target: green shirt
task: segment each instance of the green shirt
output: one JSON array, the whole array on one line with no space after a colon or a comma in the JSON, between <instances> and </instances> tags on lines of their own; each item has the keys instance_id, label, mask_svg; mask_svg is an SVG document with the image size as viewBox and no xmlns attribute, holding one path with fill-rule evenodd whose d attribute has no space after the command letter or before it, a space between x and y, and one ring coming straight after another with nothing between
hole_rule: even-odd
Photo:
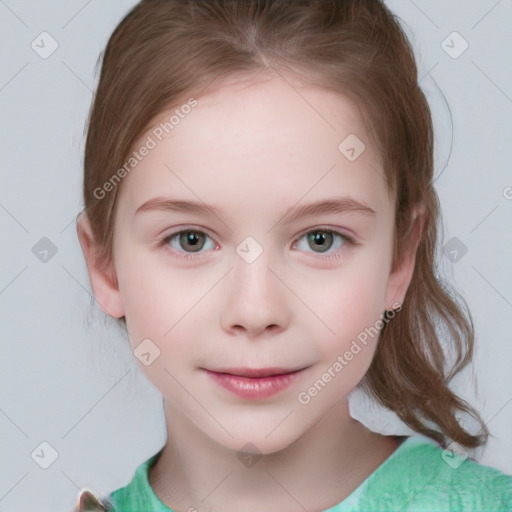
<instances>
[{"instance_id":1,"label":"green shirt","mask_svg":"<svg viewBox=\"0 0 512 512\"><path fill-rule=\"evenodd\" d=\"M473 460L461 457L443 449L428 437L418 434L406 439L385 462L381 465L347 497L340 503L323 512L407 512L439 512L450 511L471 512L512 511L512 477L494 468L480 464ZM174 512L163 504L154 492L148 480L148 471L160 451L138 467L131 481L125 486L111 493L107 499L112 506L114 512Z\"/></svg>"}]
</instances>

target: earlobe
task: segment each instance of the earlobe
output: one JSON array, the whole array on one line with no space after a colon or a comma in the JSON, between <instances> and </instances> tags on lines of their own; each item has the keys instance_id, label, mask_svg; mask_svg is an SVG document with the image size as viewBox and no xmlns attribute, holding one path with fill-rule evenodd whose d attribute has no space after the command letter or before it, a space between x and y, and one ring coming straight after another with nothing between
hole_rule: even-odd
<instances>
[{"instance_id":1,"label":"earlobe","mask_svg":"<svg viewBox=\"0 0 512 512\"><path fill-rule=\"evenodd\" d=\"M118 284L113 265L103 265L99 258L97 246L95 242L89 220L86 214L83 211L77 218L76 226L78 238L84 255L93 293L96 300L101 309L108 315L118 319L125 315L124 308L119 291Z\"/></svg>"},{"instance_id":2,"label":"earlobe","mask_svg":"<svg viewBox=\"0 0 512 512\"><path fill-rule=\"evenodd\" d=\"M388 285L386 296L386 309L395 309L397 304L403 304L405 296L413 275L415 267L417 249L422 236L424 221L424 213L422 209L416 209L412 216L410 232L407 238L407 242L403 248L398 260L395 264L389 276Z\"/></svg>"}]
</instances>

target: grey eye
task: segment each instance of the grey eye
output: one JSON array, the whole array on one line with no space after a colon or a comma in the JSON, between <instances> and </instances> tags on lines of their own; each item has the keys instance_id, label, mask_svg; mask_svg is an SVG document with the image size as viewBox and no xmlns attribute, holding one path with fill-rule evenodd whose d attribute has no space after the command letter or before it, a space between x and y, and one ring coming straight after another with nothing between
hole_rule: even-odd
<instances>
[{"instance_id":1,"label":"grey eye","mask_svg":"<svg viewBox=\"0 0 512 512\"><path fill-rule=\"evenodd\" d=\"M197 232L191 231L187 231L181 233L179 238L180 244L185 249L190 248L191 252L195 252L200 251L203 247L205 243L205 238L206 238L205 234Z\"/></svg>"},{"instance_id":2,"label":"grey eye","mask_svg":"<svg viewBox=\"0 0 512 512\"><path fill-rule=\"evenodd\" d=\"M319 249L319 252L324 252L328 250L332 246L333 242L333 233L326 231L313 231L308 234L308 242L309 246L313 249Z\"/></svg>"}]
</instances>

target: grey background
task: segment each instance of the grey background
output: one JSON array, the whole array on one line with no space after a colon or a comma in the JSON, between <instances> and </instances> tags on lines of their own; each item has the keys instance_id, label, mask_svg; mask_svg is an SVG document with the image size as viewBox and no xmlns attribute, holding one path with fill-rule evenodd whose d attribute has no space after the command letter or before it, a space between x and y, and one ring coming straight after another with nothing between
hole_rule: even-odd
<instances>
[{"instance_id":1,"label":"grey background","mask_svg":"<svg viewBox=\"0 0 512 512\"><path fill-rule=\"evenodd\" d=\"M75 217L82 208L81 189L84 126L97 78L93 71L99 54L115 26L135 2L131 0L45 0L0 0L0 107L1 122L0 223L1 235L0 267L1 355L0 378L0 511L66 511L73 507L80 488L88 487L103 495L129 482L136 467L163 446L166 437L160 393L140 374L122 330L91 304L90 286L74 226ZM437 131L437 187L443 209L445 230L444 240L455 253L441 257L442 268L470 303L478 332L475 364L452 385L481 412L493 435L486 447L471 454L481 462L512 474L512 342L510 332L512 313L511 229L512 209L511 137L512 103L512 0L391 0L387 3L403 20L411 34L419 60L421 81L432 105ZM354 415L383 434L405 430L390 414L374 419L376 406L355 395L350 400ZM45 30L59 43L56 51L44 60L30 45ZM453 32L457 31L470 46L460 57L452 58L441 45L454 54L464 48ZM53 448L58 458L45 470L39 464L49 463Z\"/></svg>"}]
</instances>

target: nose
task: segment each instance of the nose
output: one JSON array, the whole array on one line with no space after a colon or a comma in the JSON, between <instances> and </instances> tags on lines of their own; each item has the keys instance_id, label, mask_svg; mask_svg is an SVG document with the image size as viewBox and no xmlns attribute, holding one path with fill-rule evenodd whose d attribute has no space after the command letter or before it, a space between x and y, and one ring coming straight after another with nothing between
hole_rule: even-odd
<instances>
[{"instance_id":1,"label":"nose","mask_svg":"<svg viewBox=\"0 0 512 512\"><path fill-rule=\"evenodd\" d=\"M290 319L290 312L286 298L286 289L274 273L268 268L269 262L264 251L254 262L248 263L236 254L233 271L229 272L223 299L220 319L223 330L230 335L245 335L248 339L253 339L268 333L276 334L286 329Z\"/></svg>"}]
</instances>

